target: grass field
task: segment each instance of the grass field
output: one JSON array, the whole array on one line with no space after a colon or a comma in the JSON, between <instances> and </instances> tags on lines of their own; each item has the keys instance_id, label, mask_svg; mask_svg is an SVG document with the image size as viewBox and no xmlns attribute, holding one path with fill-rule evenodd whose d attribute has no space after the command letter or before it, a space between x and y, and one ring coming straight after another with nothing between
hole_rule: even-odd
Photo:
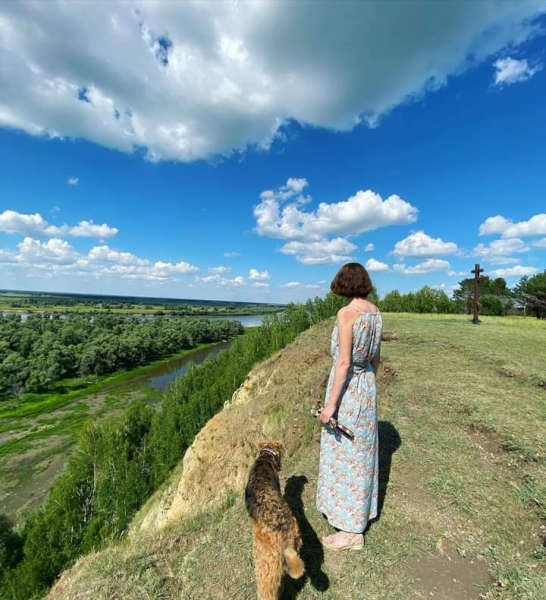
<instances>
[{"instance_id":1,"label":"grass field","mask_svg":"<svg viewBox=\"0 0 546 600\"><path fill-rule=\"evenodd\" d=\"M222 421L226 438L233 437L233 447L216 448L216 454L232 453L230 470L203 455L202 487L224 499L209 510L185 520L179 519L159 531L153 528L130 536L128 540L83 560L62 578L50 598L105 599L255 599L250 523L244 509L242 483L227 472L248 468L248 459L236 449L246 440L253 442L263 436L284 440L288 453L281 468L286 497L294 510L302 528L307 578L300 582L287 581L282 599L387 599L430 598L453 599L544 599L546 587L546 323L535 320L485 318L480 326L472 326L466 317L385 314L384 323L391 334L383 344L380 377L380 516L367 533L364 551L336 554L323 550L318 539L330 530L314 505L318 460L319 425L309 414L309 409L322 394L330 365L328 351L332 321L313 328L265 366L249 393L254 395L246 405L230 407Z\"/></svg>"}]
</instances>

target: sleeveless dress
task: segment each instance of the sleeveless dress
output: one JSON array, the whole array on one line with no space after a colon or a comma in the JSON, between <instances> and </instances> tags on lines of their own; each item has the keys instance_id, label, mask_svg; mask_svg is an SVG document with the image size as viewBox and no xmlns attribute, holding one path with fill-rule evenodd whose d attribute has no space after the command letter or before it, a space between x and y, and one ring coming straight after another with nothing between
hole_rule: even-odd
<instances>
[{"instance_id":1,"label":"sleeveless dress","mask_svg":"<svg viewBox=\"0 0 546 600\"><path fill-rule=\"evenodd\" d=\"M316 506L318 510L324 514L333 527L350 533L362 533L370 520L377 516L378 493L378 429L376 383L371 362L379 351L383 324L381 314L356 311L360 313L353 326L353 338L352 359L339 404L338 421L353 431L355 437L352 441L329 426L322 427ZM331 339L331 350L333 361L326 393L325 405L328 401L334 380L335 370L339 356L338 325L336 320Z\"/></svg>"}]
</instances>

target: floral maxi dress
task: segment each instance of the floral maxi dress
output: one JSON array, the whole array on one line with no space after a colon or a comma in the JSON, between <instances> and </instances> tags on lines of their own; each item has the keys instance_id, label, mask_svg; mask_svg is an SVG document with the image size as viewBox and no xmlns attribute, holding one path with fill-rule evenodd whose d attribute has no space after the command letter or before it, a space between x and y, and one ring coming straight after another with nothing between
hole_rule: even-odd
<instances>
[{"instance_id":1,"label":"floral maxi dress","mask_svg":"<svg viewBox=\"0 0 546 600\"><path fill-rule=\"evenodd\" d=\"M377 516L378 493L378 431L376 382L371 362L379 350L381 341L382 321L380 313L360 312L353 326L353 337L352 360L339 404L338 421L353 431L354 435L353 441L328 426L322 427L319 472L317 487L317 509L325 515L332 527L352 533L362 533L370 520ZM331 347L333 362L327 387L325 404L328 401L334 380L335 370L339 355L338 326L336 321L332 334Z\"/></svg>"}]
</instances>

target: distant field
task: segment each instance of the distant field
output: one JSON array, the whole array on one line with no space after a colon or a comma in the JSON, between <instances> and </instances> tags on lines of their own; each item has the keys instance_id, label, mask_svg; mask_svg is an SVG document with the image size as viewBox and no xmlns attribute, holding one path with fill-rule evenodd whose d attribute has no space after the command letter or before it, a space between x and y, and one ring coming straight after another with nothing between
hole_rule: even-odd
<instances>
[{"instance_id":1,"label":"distant field","mask_svg":"<svg viewBox=\"0 0 546 600\"><path fill-rule=\"evenodd\" d=\"M284 305L264 303L185 299L158 298L96 295L12 291L0 290L0 311L46 312L109 312L121 314L153 314L161 311L166 313L173 312L178 314L211 315L233 315L265 314L282 310Z\"/></svg>"},{"instance_id":2,"label":"distant field","mask_svg":"<svg viewBox=\"0 0 546 600\"><path fill-rule=\"evenodd\" d=\"M125 308L119 307L107 308L86 304L72 306L68 305L57 305L53 304L35 305L27 305L15 307L10 303L2 303L0 300L0 311L11 312L41 313L45 312L56 313L87 313L91 312L96 313L133 314L153 314L160 310L164 310L164 306L141 307Z\"/></svg>"},{"instance_id":3,"label":"distant field","mask_svg":"<svg viewBox=\"0 0 546 600\"><path fill-rule=\"evenodd\" d=\"M303 531L307 580L299 583L288 582L282 600L333 599L398 600L436 598L444 600L505 599L544 600L546 584L546 323L530 318L483 318L483 324L474 327L467 317L384 314L389 341L384 341L379 381L381 514L367 534L364 551L336 554L323 551L318 539L330 530L314 505L318 464L318 423L309 416L309 406L323 395L329 364L328 346L332 322L314 327L273 360L249 392L256 398L227 412L224 427L233 427L234 439L241 439L241 427L252 441L264 435L283 440L293 454L285 457L281 475ZM254 598L251 527L244 508L242 487L230 490L224 503L188 522L177 520L159 535L155 528L86 560L63 580L51 598L176 598L195 599L232 598L247 600ZM213 458L228 451L223 447L208 453L212 458L203 467L203 495L213 486L220 486L229 473L248 469L235 446L232 468L219 471Z\"/></svg>"}]
</instances>

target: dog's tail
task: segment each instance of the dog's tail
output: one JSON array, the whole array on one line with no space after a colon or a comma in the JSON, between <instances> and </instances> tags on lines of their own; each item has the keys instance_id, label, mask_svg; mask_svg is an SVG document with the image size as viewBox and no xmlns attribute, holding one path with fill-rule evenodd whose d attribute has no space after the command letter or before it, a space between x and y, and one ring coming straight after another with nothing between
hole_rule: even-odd
<instances>
[{"instance_id":1,"label":"dog's tail","mask_svg":"<svg viewBox=\"0 0 546 600\"><path fill-rule=\"evenodd\" d=\"M304 564L297 552L293 547L288 547L283 550L283 555L285 563L286 571L290 577L294 579L298 579L304 575L305 569Z\"/></svg>"}]
</instances>

